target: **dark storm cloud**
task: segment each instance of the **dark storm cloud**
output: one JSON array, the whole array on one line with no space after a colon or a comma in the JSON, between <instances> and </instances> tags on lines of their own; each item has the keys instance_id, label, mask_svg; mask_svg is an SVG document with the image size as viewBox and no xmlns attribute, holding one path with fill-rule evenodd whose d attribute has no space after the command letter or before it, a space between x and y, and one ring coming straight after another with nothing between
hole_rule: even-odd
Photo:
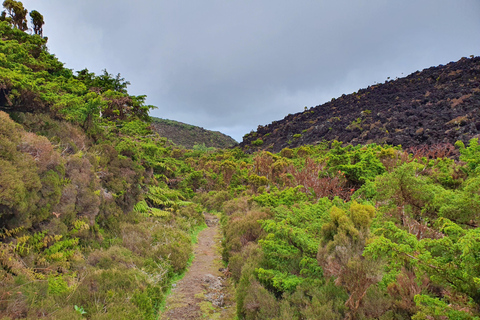
<instances>
[{"instance_id":1,"label":"dark storm cloud","mask_svg":"<svg viewBox=\"0 0 480 320\"><path fill-rule=\"evenodd\" d=\"M70 68L77 70L86 67L98 73L105 68L111 73L119 73L132 83L130 90L132 94L147 94L149 103L158 107L152 115L177 120L224 132L239 140L250 130L296 112L369 85L435 65L444 64L471 54L480 55L480 43L476 40L480 31L480 3L476 0L443 1L439 0L407 1L366 0L362 1L148 1L102 1L28 0L23 3L29 10L35 9L44 14L46 22L44 32L49 38L49 48Z\"/></svg>"}]
</instances>

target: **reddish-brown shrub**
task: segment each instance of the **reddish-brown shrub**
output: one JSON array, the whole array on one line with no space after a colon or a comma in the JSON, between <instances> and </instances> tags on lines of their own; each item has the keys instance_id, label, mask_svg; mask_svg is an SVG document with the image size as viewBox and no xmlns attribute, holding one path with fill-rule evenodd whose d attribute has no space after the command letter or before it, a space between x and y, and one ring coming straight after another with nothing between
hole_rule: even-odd
<instances>
[{"instance_id":1,"label":"reddish-brown shrub","mask_svg":"<svg viewBox=\"0 0 480 320\"><path fill-rule=\"evenodd\" d=\"M18 147L20 151L30 154L34 159L36 163L40 173L41 173L54 168L61 163L61 158L59 153L55 152L53 147L49 140L45 137L36 135L36 134L29 132L25 132L22 136L22 142Z\"/></svg>"},{"instance_id":2,"label":"reddish-brown shrub","mask_svg":"<svg viewBox=\"0 0 480 320\"><path fill-rule=\"evenodd\" d=\"M429 283L429 279L425 275L422 279L418 279L413 271L410 271L403 268L402 271L398 275L395 283L390 284L387 289L390 296L394 298L394 302L397 309L407 312L411 316L416 312L417 308L416 304L414 300L415 295L419 294L428 287Z\"/></svg>"},{"instance_id":3,"label":"reddish-brown shrub","mask_svg":"<svg viewBox=\"0 0 480 320\"><path fill-rule=\"evenodd\" d=\"M323 173L326 172L324 164L316 163L312 158L306 157L303 169L298 169L293 166L289 166L286 170L286 172L292 175L295 179L294 181L286 181L287 185L294 186L303 185L307 194L311 194L313 192L317 198L327 197L331 199L337 196L346 199L350 198L350 193L345 188L346 180L343 175L339 174L332 176L329 175L323 176Z\"/></svg>"}]
</instances>

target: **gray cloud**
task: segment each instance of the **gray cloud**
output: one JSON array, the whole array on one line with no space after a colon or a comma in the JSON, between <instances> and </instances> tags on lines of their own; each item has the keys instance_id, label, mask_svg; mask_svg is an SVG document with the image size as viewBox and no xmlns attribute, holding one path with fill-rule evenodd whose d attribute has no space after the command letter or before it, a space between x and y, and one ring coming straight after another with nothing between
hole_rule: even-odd
<instances>
[{"instance_id":1,"label":"gray cloud","mask_svg":"<svg viewBox=\"0 0 480 320\"><path fill-rule=\"evenodd\" d=\"M350 1L253 1L213 1L149 1L145 0L129 1L98 0L70 1L54 0L46 1L24 0L24 5L30 10L36 9L45 16L44 34L49 37L49 48L70 68L77 70L84 68L97 72L105 68L111 73L119 73L132 83L129 91L133 94L147 94L147 103L158 106L152 115L181 121L226 133L238 140L246 133L257 127L312 106L377 82L383 82L388 77L399 77L423 68L445 63L473 54L480 55L480 43L476 40L480 31L480 3L476 0L441 1L437 0L407 1L368 0Z\"/></svg>"}]
</instances>

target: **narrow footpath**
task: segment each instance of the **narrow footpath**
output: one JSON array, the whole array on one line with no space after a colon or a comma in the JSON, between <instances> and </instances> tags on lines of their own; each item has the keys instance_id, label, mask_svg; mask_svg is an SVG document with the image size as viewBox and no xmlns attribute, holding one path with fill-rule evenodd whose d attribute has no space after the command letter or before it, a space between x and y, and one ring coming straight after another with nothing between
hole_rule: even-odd
<instances>
[{"instance_id":1,"label":"narrow footpath","mask_svg":"<svg viewBox=\"0 0 480 320\"><path fill-rule=\"evenodd\" d=\"M231 282L222 271L223 269L220 252L221 248L220 242L221 238L218 225L218 218L212 215L205 213L205 219L208 227L200 232L198 236L198 242L194 249L195 257L191 266L184 277L173 286L171 293L167 298L165 310L161 316L161 320L192 319L235 319L236 307L233 300L235 300Z\"/></svg>"}]
</instances>

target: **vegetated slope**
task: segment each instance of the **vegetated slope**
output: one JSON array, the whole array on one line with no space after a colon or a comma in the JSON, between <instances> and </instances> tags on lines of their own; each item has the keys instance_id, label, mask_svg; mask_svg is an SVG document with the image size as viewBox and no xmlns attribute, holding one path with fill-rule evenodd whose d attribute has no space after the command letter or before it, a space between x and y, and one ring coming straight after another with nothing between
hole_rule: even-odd
<instances>
[{"instance_id":1,"label":"vegetated slope","mask_svg":"<svg viewBox=\"0 0 480 320\"><path fill-rule=\"evenodd\" d=\"M192 232L204 223L204 211L222 212L222 257L229 266L222 272L236 283L237 314L239 319L466 319L480 319L480 270L477 263L480 252L480 146L477 140L417 148L407 151L387 145L343 145L337 142L286 148L276 155L262 150L249 155L240 149L192 150L177 147L151 130L144 98L128 95L125 80L105 73L97 77L85 69L74 74L45 49L45 40L38 35L29 35L7 22L0 21L0 108L10 113L0 112L0 319L158 319L160 307L173 278L185 270L192 253ZM202 307L214 318L218 318L211 305L204 303Z\"/></svg>"},{"instance_id":2,"label":"vegetated slope","mask_svg":"<svg viewBox=\"0 0 480 320\"><path fill-rule=\"evenodd\" d=\"M152 117L152 125L153 130L163 137L167 138L176 144L190 149L197 145L205 145L205 147L226 148L235 146L239 143L229 136L217 131L212 131L196 126L187 124L173 120L163 119Z\"/></svg>"},{"instance_id":3,"label":"vegetated slope","mask_svg":"<svg viewBox=\"0 0 480 320\"><path fill-rule=\"evenodd\" d=\"M463 58L458 61L416 72L406 77L371 86L348 95L343 95L339 98L296 114L291 114L279 121L275 121L268 125L258 127L257 131L246 135L240 145L245 149L263 149L277 152L286 147L294 147L307 144L315 144L324 140L337 140L348 144L385 143L406 147L447 142L453 143L458 140L467 141L480 133L480 57Z\"/></svg>"},{"instance_id":4,"label":"vegetated slope","mask_svg":"<svg viewBox=\"0 0 480 320\"><path fill-rule=\"evenodd\" d=\"M13 5L16 9L3 14L0 23L0 319L82 319L86 313L89 319L157 319L160 307L173 278L184 271L192 254L191 238L194 230L204 224L202 209L190 201L196 187L190 183L201 174L196 172L189 178L193 170L184 160L189 153L151 131L148 112L152 107L144 104L145 96L131 96L126 90L128 83L118 75L114 77L107 72L97 76L86 69L74 73L46 49L47 39L38 34L31 35L23 31L27 21L21 14L27 14L21 2L5 1L6 8ZM175 183L176 189L170 189L166 182Z\"/></svg>"}]
</instances>

